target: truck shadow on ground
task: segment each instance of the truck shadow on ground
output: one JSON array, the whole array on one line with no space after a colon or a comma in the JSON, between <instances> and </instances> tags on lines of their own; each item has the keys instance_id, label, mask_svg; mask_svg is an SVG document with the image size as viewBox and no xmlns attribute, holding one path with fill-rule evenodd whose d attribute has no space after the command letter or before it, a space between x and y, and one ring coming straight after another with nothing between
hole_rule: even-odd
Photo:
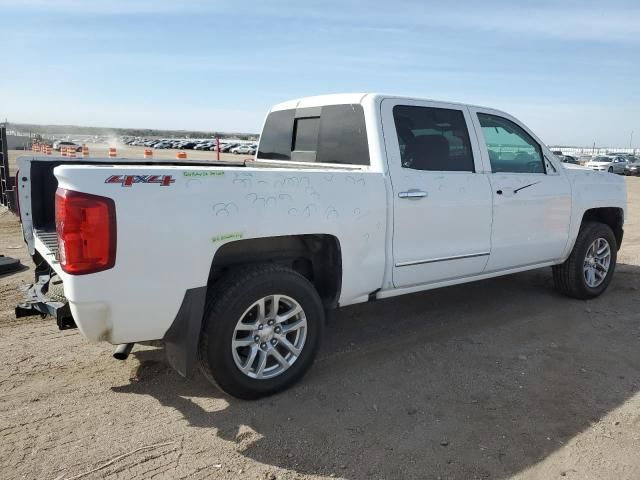
<instances>
[{"instance_id":1,"label":"truck shadow on ground","mask_svg":"<svg viewBox=\"0 0 640 480\"><path fill-rule=\"evenodd\" d=\"M638 350L640 335L640 267L621 264L610 288L601 298L586 302L567 299L554 292L549 271L542 270L346 308L329 318L326 338L317 362L298 386L273 397L253 402L231 399L207 384L200 374L185 381L166 366L162 349L135 352L141 362L136 375L139 381L112 389L118 392L153 396L163 405L177 409L191 426L208 430L237 445L239 453L264 464L293 469L300 473L334 475L349 478L505 478L542 460L633 395L640 389L640 357ZM219 411L207 411L192 399L211 397L225 398L229 406Z\"/></svg>"}]
</instances>

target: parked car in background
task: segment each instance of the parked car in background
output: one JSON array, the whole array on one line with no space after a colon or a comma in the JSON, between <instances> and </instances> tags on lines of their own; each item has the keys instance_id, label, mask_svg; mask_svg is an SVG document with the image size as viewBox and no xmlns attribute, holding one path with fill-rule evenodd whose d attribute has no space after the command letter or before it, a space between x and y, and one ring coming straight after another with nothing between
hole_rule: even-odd
<instances>
[{"instance_id":1,"label":"parked car in background","mask_svg":"<svg viewBox=\"0 0 640 480\"><path fill-rule=\"evenodd\" d=\"M580 165L584 165L590 161L591 161L593 157L592 155L584 154L586 155L581 155L578 157L578 161Z\"/></svg>"},{"instance_id":2,"label":"parked car in background","mask_svg":"<svg viewBox=\"0 0 640 480\"><path fill-rule=\"evenodd\" d=\"M210 142L203 142L196 145L194 145L193 149L196 150L207 150L214 144Z\"/></svg>"},{"instance_id":3,"label":"parked car in background","mask_svg":"<svg viewBox=\"0 0 640 480\"><path fill-rule=\"evenodd\" d=\"M75 151L78 152L82 151L82 149L81 145L79 145L73 142L69 141L56 141L58 142L54 142L53 147L54 150L60 151L63 146L67 148L71 147L75 147Z\"/></svg>"},{"instance_id":4,"label":"parked car in background","mask_svg":"<svg viewBox=\"0 0 640 480\"><path fill-rule=\"evenodd\" d=\"M167 149L172 148L172 145L170 143L166 142L159 142L152 147L155 149Z\"/></svg>"},{"instance_id":5,"label":"parked car in background","mask_svg":"<svg viewBox=\"0 0 640 480\"><path fill-rule=\"evenodd\" d=\"M249 145L241 145L231 149L230 152L236 154L250 154L252 155L256 153L256 149L255 146Z\"/></svg>"},{"instance_id":6,"label":"parked car in background","mask_svg":"<svg viewBox=\"0 0 640 480\"><path fill-rule=\"evenodd\" d=\"M585 166L595 171L605 171L610 173L623 174L626 166L628 162L626 157L618 156L597 156L592 160L588 162Z\"/></svg>"},{"instance_id":7,"label":"parked car in background","mask_svg":"<svg viewBox=\"0 0 640 480\"><path fill-rule=\"evenodd\" d=\"M564 163L569 163L573 165L580 165L580 163L577 158L571 155L563 155L559 157L556 155L561 162Z\"/></svg>"},{"instance_id":8,"label":"parked car in background","mask_svg":"<svg viewBox=\"0 0 640 480\"><path fill-rule=\"evenodd\" d=\"M569 155L564 155L561 157L561 161L564 163L579 164L579 162L577 158L573 156Z\"/></svg>"},{"instance_id":9,"label":"parked car in background","mask_svg":"<svg viewBox=\"0 0 640 480\"><path fill-rule=\"evenodd\" d=\"M630 157L630 161L627 164L624 169L624 175L639 176L640 176L640 159L636 157Z\"/></svg>"},{"instance_id":10,"label":"parked car in background","mask_svg":"<svg viewBox=\"0 0 640 480\"><path fill-rule=\"evenodd\" d=\"M238 146L238 144L236 143L228 143L221 147L220 151L223 152L229 152L234 148Z\"/></svg>"}]
</instances>

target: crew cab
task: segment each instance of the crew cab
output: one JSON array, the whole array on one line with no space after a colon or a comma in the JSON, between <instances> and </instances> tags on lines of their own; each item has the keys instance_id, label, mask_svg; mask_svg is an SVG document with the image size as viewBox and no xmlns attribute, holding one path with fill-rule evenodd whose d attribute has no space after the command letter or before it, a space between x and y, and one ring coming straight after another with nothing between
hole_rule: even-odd
<instances>
[{"instance_id":1,"label":"crew cab","mask_svg":"<svg viewBox=\"0 0 640 480\"><path fill-rule=\"evenodd\" d=\"M339 94L294 100L274 106L266 117L255 160L211 163L152 161L140 159L80 159L25 156L19 159L19 196L25 241L37 267L36 281L17 310L21 316L33 311L55 315L61 327L77 326L86 339L119 345L116 355L125 359L134 343L163 339L169 363L185 376L198 364L207 377L233 396L252 399L279 391L299 380L312 363L318 347L328 309L550 266L557 289L571 298L588 299L602 294L610 283L622 239L626 205L624 179L579 168L565 168L540 139L522 123L505 112L484 107L379 94Z\"/></svg>"}]
</instances>

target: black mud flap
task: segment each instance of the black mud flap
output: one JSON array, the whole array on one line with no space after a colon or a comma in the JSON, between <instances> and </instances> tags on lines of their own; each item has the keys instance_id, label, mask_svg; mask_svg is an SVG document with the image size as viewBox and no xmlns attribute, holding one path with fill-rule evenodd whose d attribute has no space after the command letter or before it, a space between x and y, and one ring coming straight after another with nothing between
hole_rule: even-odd
<instances>
[{"instance_id":1,"label":"black mud flap","mask_svg":"<svg viewBox=\"0 0 640 480\"><path fill-rule=\"evenodd\" d=\"M28 286L23 289L24 297L24 301L16 306L15 311L16 318L19 318L36 315L40 315L43 317L50 315L54 317L60 330L63 330L76 327L75 323L72 317L68 302L62 302L50 299L44 292L48 287L50 279L50 275L39 275L36 283Z\"/></svg>"},{"instance_id":2,"label":"black mud flap","mask_svg":"<svg viewBox=\"0 0 640 480\"><path fill-rule=\"evenodd\" d=\"M196 363L198 347L206 297L207 286L187 290L177 315L164 337L166 355L169 363L178 373L185 377L190 375Z\"/></svg>"}]
</instances>

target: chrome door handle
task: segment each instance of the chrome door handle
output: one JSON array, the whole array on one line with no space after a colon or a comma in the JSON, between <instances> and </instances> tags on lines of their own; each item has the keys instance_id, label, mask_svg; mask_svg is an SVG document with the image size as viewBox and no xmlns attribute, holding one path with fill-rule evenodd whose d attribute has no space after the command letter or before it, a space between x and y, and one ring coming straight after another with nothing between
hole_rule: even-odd
<instances>
[{"instance_id":1,"label":"chrome door handle","mask_svg":"<svg viewBox=\"0 0 640 480\"><path fill-rule=\"evenodd\" d=\"M398 197L401 198L416 200L428 196L427 192L415 189L412 189L407 191L401 192L398 193Z\"/></svg>"}]
</instances>

